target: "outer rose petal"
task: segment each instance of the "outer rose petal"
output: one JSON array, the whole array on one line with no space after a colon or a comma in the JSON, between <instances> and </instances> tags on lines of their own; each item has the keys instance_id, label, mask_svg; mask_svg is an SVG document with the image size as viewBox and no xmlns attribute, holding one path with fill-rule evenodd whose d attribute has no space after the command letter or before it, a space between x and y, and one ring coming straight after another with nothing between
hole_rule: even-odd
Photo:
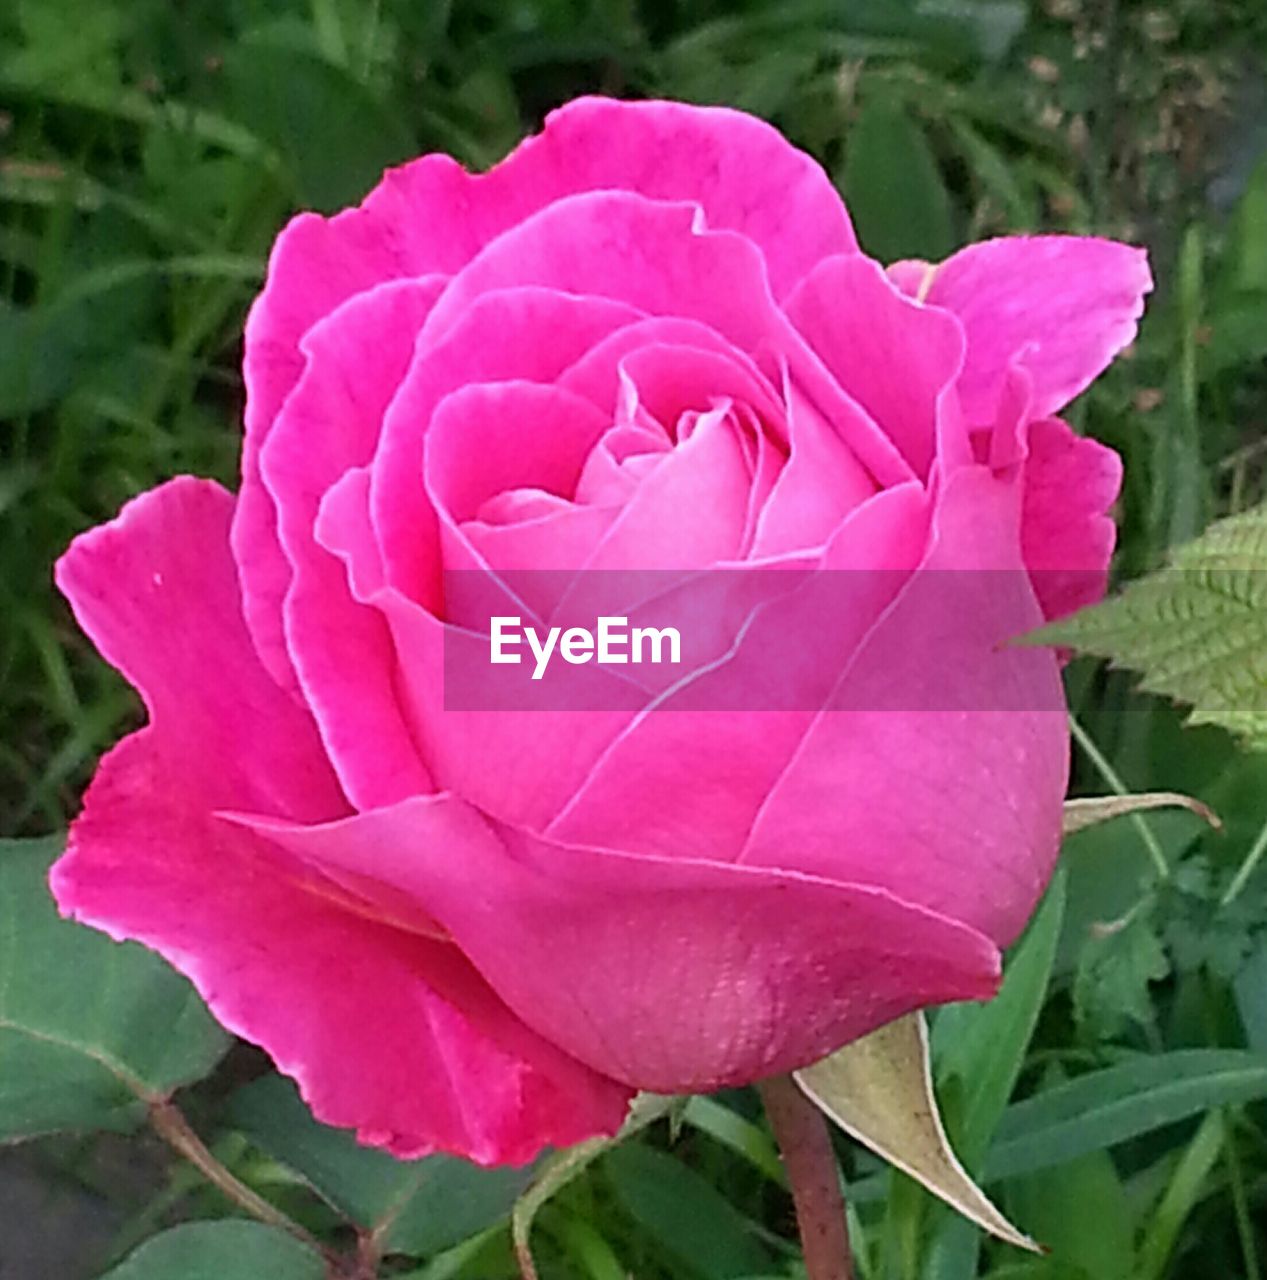
<instances>
[{"instance_id":1,"label":"outer rose petal","mask_svg":"<svg viewBox=\"0 0 1267 1280\"><path fill-rule=\"evenodd\" d=\"M323 753L312 718L279 690L262 668L243 627L235 568L227 543L234 498L214 482L179 477L127 504L116 519L77 538L56 566L56 580L81 626L104 657L140 691L168 755L188 764L199 784L227 796L253 795L260 808L305 821L332 818L349 808Z\"/></svg>"},{"instance_id":2,"label":"outer rose petal","mask_svg":"<svg viewBox=\"0 0 1267 1280\"><path fill-rule=\"evenodd\" d=\"M635 857L557 845L504 829L496 833L468 809L465 824L423 799L320 827L252 824L289 852L312 862L375 879L432 911L501 996L543 1035L606 1076L656 1092L694 1092L741 1084L803 1065L915 1007L991 995L997 985L998 953L982 935L877 891L769 870Z\"/></svg>"},{"instance_id":3,"label":"outer rose petal","mask_svg":"<svg viewBox=\"0 0 1267 1280\"><path fill-rule=\"evenodd\" d=\"M342 564L313 539L320 499L343 473L372 459L384 413L409 363L416 333L439 289L433 281L396 281L361 293L313 327L301 341L308 362L303 376L284 405L259 457L264 483L277 501L281 547L267 539L259 551L285 555L291 571L283 617L282 601L272 602L282 643L298 674L305 700L317 720L332 761L354 805L368 807L433 789L400 713L389 678L394 659L387 630L378 614L353 601ZM270 603L260 588L255 637L263 659L262 610Z\"/></svg>"},{"instance_id":4,"label":"outer rose petal","mask_svg":"<svg viewBox=\"0 0 1267 1280\"><path fill-rule=\"evenodd\" d=\"M254 655L240 617L227 538L232 497L209 483L179 479L129 505L120 519L77 540L59 567L59 581L97 645L144 691L153 723L124 742L103 763L51 879L61 910L121 938L134 938L157 950L191 978L224 1025L268 1049L282 1069L295 1076L316 1115L406 1156L442 1149L486 1162L524 1162L547 1143L563 1144L618 1126L628 1094L542 1041L507 1010L452 946L425 935L426 921L394 923L251 835L212 817L213 808L246 808L308 820L347 812L308 717L269 679Z\"/></svg>"},{"instance_id":5,"label":"outer rose petal","mask_svg":"<svg viewBox=\"0 0 1267 1280\"><path fill-rule=\"evenodd\" d=\"M1105 590L1109 563L1116 539L1116 525L1107 513L1120 493L1122 461L1114 451L1091 439L1078 436L1059 418L1033 423L1029 429L1022 522L1022 548L1044 616L1052 621L1100 599Z\"/></svg>"},{"instance_id":6,"label":"outer rose petal","mask_svg":"<svg viewBox=\"0 0 1267 1280\"><path fill-rule=\"evenodd\" d=\"M1017 358L1033 376L1035 418L1052 414L1086 388L1134 338L1145 295L1153 287L1144 250L1097 238L1066 236L1017 236L972 244L932 269L931 283L922 264L900 263L889 269L891 277L904 290L923 296L930 306L944 307L957 315L968 332L966 363L958 385L965 416L973 426L992 423L1006 371Z\"/></svg>"},{"instance_id":7,"label":"outer rose petal","mask_svg":"<svg viewBox=\"0 0 1267 1280\"><path fill-rule=\"evenodd\" d=\"M1050 652L1005 644L1042 620L1019 556L1020 476L1015 470L1002 477L981 466L955 470L941 488L930 551L902 593L862 646L823 716L805 735L779 782L770 789L742 855L744 864L785 867L881 887L980 930L1003 947L1019 933L1050 875L1059 848L1060 816L1068 769L1068 726L1056 659Z\"/></svg>"}]
</instances>

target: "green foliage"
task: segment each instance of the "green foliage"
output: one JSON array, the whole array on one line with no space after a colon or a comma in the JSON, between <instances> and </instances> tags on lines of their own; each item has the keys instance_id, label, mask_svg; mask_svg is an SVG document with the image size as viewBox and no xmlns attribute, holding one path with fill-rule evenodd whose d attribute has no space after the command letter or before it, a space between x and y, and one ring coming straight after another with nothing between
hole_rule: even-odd
<instances>
[{"instance_id":1,"label":"green foliage","mask_svg":"<svg viewBox=\"0 0 1267 1280\"><path fill-rule=\"evenodd\" d=\"M624 1143L613 1150L603 1159L603 1170L620 1205L639 1226L664 1247L679 1269L674 1274L698 1276L708 1280L729 1280L767 1273L770 1262L770 1252L759 1242L757 1230L715 1189L698 1174L665 1153L637 1143Z\"/></svg>"},{"instance_id":2,"label":"green foliage","mask_svg":"<svg viewBox=\"0 0 1267 1280\"><path fill-rule=\"evenodd\" d=\"M529 1180L530 1170L509 1169L482 1170L464 1161L438 1156L406 1163L358 1144L352 1134L316 1123L291 1082L271 1075L244 1087L231 1100L226 1117L262 1150L294 1171L332 1206L373 1238L379 1252L426 1256L443 1251L505 1219Z\"/></svg>"},{"instance_id":3,"label":"green foliage","mask_svg":"<svg viewBox=\"0 0 1267 1280\"><path fill-rule=\"evenodd\" d=\"M1267 746L1267 505L1214 523L1198 539L1175 552L1168 567L1130 584L1120 595L1038 633L1044 640L1102 656L1143 673L1143 687L1190 705L1193 724L1216 724L1243 735L1252 745Z\"/></svg>"},{"instance_id":4,"label":"green foliage","mask_svg":"<svg viewBox=\"0 0 1267 1280\"><path fill-rule=\"evenodd\" d=\"M205 1280L325 1280L329 1273L321 1256L280 1231L251 1222L229 1220L216 1222L194 1223L179 1226L154 1237L102 1280Z\"/></svg>"},{"instance_id":5,"label":"green foliage","mask_svg":"<svg viewBox=\"0 0 1267 1280\"><path fill-rule=\"evenodd\" d=\"M208 1074L227 1049L228 1039L205 1010L192 988L155 956L134 944L116 944L105 936L59 919L46 885L49 864L60 849L60 841L20 842L0 841L0 1093L0 1142L63 1130L131 1129L144 1117L147 1105Z\"/></svg>"},{"instance_id":6,"label":"green foliage","mask_svg":"<svg viewBox=\"0 0 1267 1280\"><path fill-rule=\"evenodd\" d=\"M1144 1055L1087 1074L1043 1092L1012 1107L999 1126L985 1172L998 1180L1048 1168L1139 1136L1212 1108L1267 1096L1267 1059L1256 1053L1234 1050L1176 1050L1166 1053Z\"/></svg>"}]
</instances>

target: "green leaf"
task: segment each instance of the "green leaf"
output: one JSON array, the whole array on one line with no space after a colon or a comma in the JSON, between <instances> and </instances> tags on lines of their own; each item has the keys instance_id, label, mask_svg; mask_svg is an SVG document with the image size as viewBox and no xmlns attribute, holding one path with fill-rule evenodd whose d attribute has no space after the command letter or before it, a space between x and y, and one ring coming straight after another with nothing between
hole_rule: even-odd
<instances>
[{"instance_id":1,"label":"green leaf","mask_svg":"<svg viewBox=\"0 0 1267 1280\"><path fill-rule=\"evenodd\" d=\"M46 882L49 866L61 849L60 838L26 842L0 841L0 1140L14 1140L66 1129L129 1129L144 1116L146 1105L209 1073L228 1047L229 1037L217 1026L189 984L158 957L133 943L117 944L98 932L59 918Z\"/></svg>"},{"instance_id":2,"label":"green leaf","mask_svg":"<svg viewBox=\"0 0 1267 1280\"><path fill-rule=\"evenodd\" d=\"M512 1239L523 1280L538 1280L531 1248L531 1237L536 1215L560 1191L579 1176L602 1155L662 1118L669 1118L672 1126L681 1109L681 1099L640 1093L634 1100L621 1130L612 1138L592 1138L556 1153L542 1161L530 1185L515 1205L512 1217Z\"/></svg>"},{"instance_id":3,"label":"green leaf","mask_svg":"<svg viewBox=\"0 0 1267 1280\"><path fill-rule=\"evenodd\" d=\"M1019 1076L1027 1048L1043 1004L1061 930L1066 894L1064 874L1057 874L1024 938L1006 966L1003 985L997 997L984 1004L963 1004L946 1007L937 1017L934 1040L938 1055L938 1081L958 1077L962 1096L959 1142L961 1154L970 1168L977 1167L1003 1114Z\"/></svg>"},{"instance_id":4,"label":"green leaf","mask_svg":"<svg viewBox=\"0 0 1267 1280\"><path fill-rule=\"evenodd\" d=\"M865 107L849 136L842 185L860 241L869 254L885 262L911 257L937 261L950 254L955 242L950 199L933 151L923 130L901 106L878 99Z\"/></svg>"},{"instance_id":5,"label":"green leaf","mask_svg":"<svg viewBox=\"0 0 1267 1280\"><path fill-rule=\"evenodd\" d=\"M1091 1153L1056 1170L1033 1174L1008 1185L1008 1205L1012 1212L1022 1219L1050 1252L1050 1261L1059 1274L1084 1277L1088 1280L1131 1280L1134 1257L1135 1211L1110 1156L1103 1151Z\"/></svg>"},{"instance_id":6,"label":"green leaf","mask_svg":"<svg viewBox=\"0 0 1267 1280\"><path fill-rule=\"evenodd\" d=\"M1061 1164L1196 1115L1212 1107L1267 1097L1267 1056L1244 1050L1179 1050L1141 1057L1079 1077L1009 1108L999 1128L994 1147L985 1165L988 1180L1008 1178Z\"/></svg>"},{"instance_id":7,"label":"green leaf","mask_svg":"<svg viewBox=\"0 0 1267 1280\"><path fill-rule=\"evenodd\" d=\"M717 1280L765 1274L770 1268L770 1254L757 1238L752 1224L700 1175L669 1155L636 1142L619 1145L605 1156L603 1168L618 1200L643 1229L669 1251L686 1272Z\"/></svg>"},{"instance_id":8,"label":"green leaf","mask_svg":"<svg viewBox=\"0 0 1267 1280\"><path fill-rule=\"evenodd\" d=\"M1074 1014L1077 1021L1095 1040L1114 1039L1131 1023L1147 1028L1155 1021L1150 985L1167 977L1172 967L1153 922L1146 914L1138 912L1121 925L1094 932L1084 945L1078 960L1073 989Z\"/></svg>"},{"instance_id":9,"label":"green leaf","mask_svg":"<svg viewBox=\"0 0 1267 1280\"><path fill-rule=\"evenodd\" d=\"M1207 1115L1185 1150L1160 1201L1150 1216L1147 1233L1141 1244L1135 1277L1139 1280L1159 1280L1167 1273L1169 1261L1184 1225L1201 1198L1210 1175L1222 1152L1225 1132L1224 1117L1217 1113Z\"/></svg>"},{"instance_id":10,"label":"green leaf","mask_svg":"<svg viewBox=\"0 0 1267 1280\"><path fill-rule=\"evenodd\" d=\"M938 1013L933 1034L939 1083L952 1089L959 1099L957 1134L959 1150L968 1171L978 1173L992 1137L1013 1092L1044 1001L1060 937L1066 899L1066 876L1060 871L1052 883L1026 934L1006 965L1003 986L995 999L983 1005L965 1004L949 1006ZM981 1240L964 1218L945 1217L932 1238L927 1268L930 1280L959 1280L976 1275Z\"/></svg>"},{"instance_id":11,"label":"green leaf","mask_svg":"<svg viewBox=\"0 0 1267 1280\"><path fill-rule=\"evenodd\" d=\"M186 1224L167 1231L148 1241L100 1280L296 1280L326 1280L327 1271L323 1258L281 1231L241 1219Z\"/></svg>"},{"instance_id":12,"label":"green leaf","mask_svg":"<svg viewBox=\"0 0 1267 1280\"><path fill-rule=\"evenodd\" d=\"M406 1162L359 1144L352 1133L318 1123L300 1098L291 1080L271 1075L237 1090L228 1109L229 1120L264 1151L299 1175L334 1208L375 1237L380 1252L427 1255L445 1250L507 1217L529 1179L531 1170L509 1168L484 1169L460 1159L440 1155Z\"/></svg>"},{"instance_id":13,"label":"green leaf","mask_svg":"<svg viewBox=\"0 0 1267 1280\"><path fill-rule=\"evenodd\" d=\"M1066 645L1142 672L1144 688L1192 706L1191 723L1215 723L1244 736L1252 745L1267 746L1267 510L1266 506L1214 523L1198 538L1175 552L1169 567L1130 584L1119 596L1033 634L1030 639L1040 643Z\"/></svg>"},{"instance_id":14,"label":"green leaf","mask_svg":"<svg viewBox=\"0 0 1267 1280\"><path fill-rule=\"evenodd\" d=\"M1247 1042L1252 1049L1267 1055L1267 934L1259 938L1255 950L1238 974L1234 983L1234 993L1237 1006L1245 1032Z\"/></svg>"},{"instance_id":15,"label":"green leaf","mask_svg":"<svg viewBox=\"0 0 1267 1280\"><path fill-rule=\"evenodd\" d=\"M233 115L277 150L293 177L296 197L303 203L329 212L360 200L379 179L384 169L412 156L418 147L398 113L389 110L345 71L306 51L260 41L234 47L226 58L225 73L233 95Z\"/></svg>"}]
</instances>

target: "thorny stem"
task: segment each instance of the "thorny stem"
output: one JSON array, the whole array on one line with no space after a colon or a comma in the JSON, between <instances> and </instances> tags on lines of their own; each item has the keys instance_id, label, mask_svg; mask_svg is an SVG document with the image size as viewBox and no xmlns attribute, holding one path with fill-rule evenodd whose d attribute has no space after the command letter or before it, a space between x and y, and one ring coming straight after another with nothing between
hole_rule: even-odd
<instances>
[{"instance_id":1,"label":"thorny stem","mask_svg":"<svg viewBox=\"0 0 1267 1280\"><path fill-rule=\"evenodd\" d=\"M794 1202L808 1280L853 1280L854 1276L845 1209L837 1165L826 1120L789 1076L778 1076L760 1083L759 1089L772 1130L780 1150Z\"/></svg>"}]
</instances>

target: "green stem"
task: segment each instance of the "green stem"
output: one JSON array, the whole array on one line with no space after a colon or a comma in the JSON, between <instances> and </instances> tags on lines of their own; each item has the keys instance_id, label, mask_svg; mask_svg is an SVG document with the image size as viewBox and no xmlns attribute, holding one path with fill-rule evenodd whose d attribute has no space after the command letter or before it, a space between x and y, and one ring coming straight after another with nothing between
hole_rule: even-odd
<instances>
[{"instance_id":1,"label":"green stem","mask_svg":"<svg viewBox=\"0 0 1267 1280\"><path fill-rule=\"evenodd\" d=\"M1265 823L1233 880L1221 900L1220 906L1226 908L1238 897L1267 851L1267 823Z\"/></svg>"},{"instance_id":2,"label":"green stem","mask_svg":"<svg viewBox=\"0 0 1267 1280\"><path fill-rule=\"evenodd\" d=\"M1113 792L1120 796L1127 796L1131 793L1118 773L1074 715L1070 715L1069 720L1072 736ZM1129 815L1154 864L1159 881L1166 882L1170 877L1170 869L1161 846L1148 823L1139 813L1135 812Z\"/></svg>"},{"instance_id":3,"label":"green stem","mask_svg":"<svg viewBox=\"0 0 1267 1280\"><path fill-rule=\"evenodd\" d=\"M774 1136L780 1149L793 1198L808 1280L853 1280L854 1275L844 1203L837 1164L825 1118L788 1075L762 1081L759 1089Z\"/></svg>"},{"instance_id":4,"label":"green stem","mask_svg":"<svg viewBox=\"0 0 1267 1280\"><path fill-rule=\"evenodd\" d=\"M260 1221L290 1234L317 1252L329 1258L329 1254L314 1237L284 1213L239 1180L206 1146L190 1126L182 1111L168 1100L151 1102L149 1110L151 1124L157 1133L232 1202Z\"/></svg>"}]
</instances>

